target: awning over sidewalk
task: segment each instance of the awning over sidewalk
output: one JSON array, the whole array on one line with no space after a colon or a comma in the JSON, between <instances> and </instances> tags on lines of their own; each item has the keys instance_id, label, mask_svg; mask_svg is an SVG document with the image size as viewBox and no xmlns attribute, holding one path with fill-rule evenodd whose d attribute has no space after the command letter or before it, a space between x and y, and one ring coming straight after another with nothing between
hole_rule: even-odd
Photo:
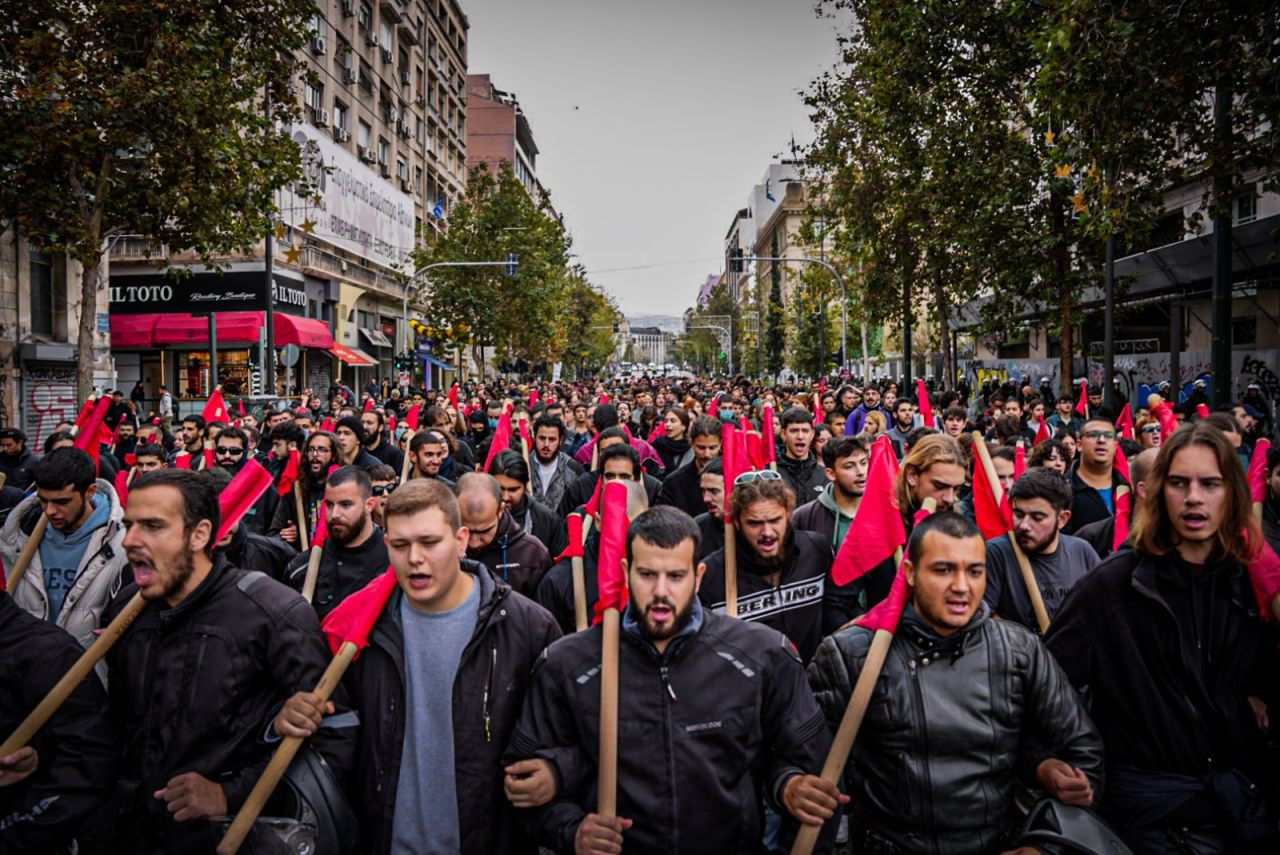
<instances>
[{"instance_id":1,"label":"awning over sidewalk","mask_svg":"<svg viewBox=\"0 0 1280 855\"><path fill-rule=\"evenodd\" d=\"M113 348L142 348L184 344L208 346L209 342L208 316L174 313L169 314L114 315L109 318ZM276 312L274 316L275 345L279 347L292 344L304 348L330 349L335 343L327 325L322 321ZM216 334L219 345L256 344L265 322L265 312L227 312L218 314Z\"/></svg>"},{"instance_id":2,"label":"awning over sidewalk","mask_svg":"<svg viewBox=\"0 0 1280 855\"><path fill-rule=\"evenodd\" d=\"M329 350L345 364L357 367L364 367L376 365L376 360L357 348L351 348L335 342Z\"/></svg>"}]
</instances>

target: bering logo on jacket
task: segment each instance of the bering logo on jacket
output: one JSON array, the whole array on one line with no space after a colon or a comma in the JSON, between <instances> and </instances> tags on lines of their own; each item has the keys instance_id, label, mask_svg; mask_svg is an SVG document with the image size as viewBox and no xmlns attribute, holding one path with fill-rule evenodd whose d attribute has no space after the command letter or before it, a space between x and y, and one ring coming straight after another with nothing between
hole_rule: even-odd
<instances>
[{"instance_id":1,"label":"bering logo on jacket","mask_svg":"<svg viewBox=\"0 0 1280 855\"><path fill-rule=\"evenodd\" d=\"M757 619L804 607L821 601L824 590L824 577L821 575L790 583L779 588L773 588L741 597L738 601L738 618L743 619ZM721 602L713 607L714 612L725 614L725 603Z\"/></svg>"}]
</instances>

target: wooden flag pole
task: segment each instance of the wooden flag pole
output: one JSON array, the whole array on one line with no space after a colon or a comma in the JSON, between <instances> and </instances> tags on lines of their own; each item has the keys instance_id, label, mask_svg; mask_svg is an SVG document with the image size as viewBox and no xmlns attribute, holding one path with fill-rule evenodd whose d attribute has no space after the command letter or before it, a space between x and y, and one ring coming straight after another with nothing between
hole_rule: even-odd
<instances>
[{"instance_id":1,"label":"wooden flag pole","mask_svg":"<svg viewBox=\"0 0 1280 855\"><path fill-rule=\"evenodd\" d=\"M603 639L602 643L599 763L597 811L601 816L616 817L617 811L618 688L620 614L616 608L607 608L603 616Z\"/></svg>"},{"instance_id":2,"label":"wooden flag pole","mask_svg":"<svg viewBox=\"0 0 1280 855\"><path fill-rule=\"evenodd\" d=\"M578 632L584 631L589 625L586 600L584 560L583 556L573 556L571 560L575 615L575 627ZM590 515L584 515L582 539L582 546L584 550L593 519Z\"/></svg>"},{"instance_id":3,"label":"wooden flag pole","mask_svg":"<svg viewBox=\"0 0 1280 855\"><path fill-rule=\"evenodd\" d=\"M297 522L299 537L300 548L305 551L309 548L308 525L305 513L305 507L302 492L301 475L298 480L294 482L294 493L296 504Z\"/></svg>"},{"instance_id":4,"label":"wooden flag pole","mask_svg":"<svg viewBox=\"0 0 1280 855\"><path fill-rule=\"evenodd\" d=\"M736 532L728 513L726 512L724 523L725 529L725 578L724 582L725 592L726 614L731 617L738 617L738 582L736 574Z\"/></svg>"},{"instance_id":5,"label":"wooden flag pole","mask_svg":"<svg viewBox=\"0 0 1280 855\"><path fill-rule=\"evenodd\" d=\"M879 628L874 634L869 650L822 768L821 777L838 786L893 640L895 633ZM791 855L808 855L814 850L822 827L803 824L800 829L791 850ZM936 511L936 500L931 497L922 500L922 507L932 513ZM895 567L901 567L903 551L900 547L895 554Z\"/></svg>"},{"instance_id":6,"label":"wooden flag pole","mask_svg":"<svg viewBox=\"0 0 1280 855\"><path fill-rule=\"evenodd\" d=\"M84 651L72 666L0 747L0 757L6 757L27 745L76 688L90 673L147 605L140 592L134 595L124 608L102 632L88 649Z\"/></svg>"},{"instance_id":7,"label":"wooden flag pole","mask_svg":"<svg viewBox=\"0 0 1280 855\"><path fill-rule=\"evenodd\" d=\"M400 475L400 484L402 485L408 481L412 465L412 456L410 451L406 450L404 453L402 467Z\"/></svg>"},{"instance_id":8,"label":"wooden flag pole","mask_svg":"<svg viewBox=\"0 0 1280 855\"><path fill-rule=\"evenodd\" d=\"M19 583L26 572L34 556L40 545L48 525L48 517L42 513L40 517L8 575L6 586L11 595L16 590Z\"/></svg>"},{"instance_id":9,"label":"wooden flag pole","mask_svg":"<svg viewBox=\"0 0 1280 855\"><path fill-rule=\"evenodd\" d=\"M217 855L234 855L243 843L261 812L302 745L304 739L297 737L285 737L275 752L216 849ZM349 641L343 643L322 676L314 691L320 698L321 705L327 702L360 648L355 643Z\"/></svg>"},{"instance_id":10,"label":"wooden flag pole","mask_svg":"<svg viewBox=\"0 0 1280 855\"><path fill-rule=\"evenodd\" d=\"M313 545L310 549L307 570L302 589L302 596L308 603L312 602L317 582L323 551L323 545Z\"/></svg>"}]
</instances>

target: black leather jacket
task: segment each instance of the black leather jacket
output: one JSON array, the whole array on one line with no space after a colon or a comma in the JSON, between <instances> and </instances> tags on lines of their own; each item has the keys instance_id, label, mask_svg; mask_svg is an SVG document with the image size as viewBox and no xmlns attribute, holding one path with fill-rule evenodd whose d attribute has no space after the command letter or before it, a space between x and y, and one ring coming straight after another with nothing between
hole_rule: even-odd
<instances>
[{"instance_id":1,"label":"black leather jacket","mask_svg":"<svg viewBox=\"0 0 1280 855\"><path fill-rule=\"evenodd\" d=\"M1064 673L1039 640L1023 626L1009 621L993 621L985 604L966 628L945 639L934 634L909 606L879 677L851 759L852 833L858 841L870 831L888 852L954 854L994 852L1009 841L1015 783L1019 771L1033 784L1033 767L1018 768L1024 736L1035 734L1057 757L1086 772L1097 796L1102 782L1102 742ZM807 672L830 725L837 727L870 647L872 632L853 626L823 640Z\"/></svg>"}]
</instances>

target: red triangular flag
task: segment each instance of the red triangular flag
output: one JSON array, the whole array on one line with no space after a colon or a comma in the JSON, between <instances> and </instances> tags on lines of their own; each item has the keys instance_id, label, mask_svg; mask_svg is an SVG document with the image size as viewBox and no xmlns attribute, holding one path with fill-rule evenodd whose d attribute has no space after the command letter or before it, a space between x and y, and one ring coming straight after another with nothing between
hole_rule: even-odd
<instances>
[{"instance_id":1,"label":"red triangular flag","mask_svg":"<svg viewBox=\"0 0 1280 855\"><path fill-rule=\"evenodd\" d=\"M1202 420L1207 419L1210 415L1210 411L1207 405L1203 403L1196 404L1196 412L1198 417Z\"/></svg>"},{"instance_id":2,"label":"red triangular flag","mask_svg":"<svg viewBox=\"0 0 1280 855\"><path fill-rule=\"evenodd\" d=\"M864 496L833 563L832 578L836 585L847 585L894 555L906 543L907 535L896 497L896 478L897 460L887 436L881 436L872 445Z\"/></svg>"},{"instance_id":3,"label":"red triangular flag","mask_svg":"<svg viewBox=\"0 0 1280 855\"><path fill-rule=\"evenodd\" d=\"M826 384L826 380L825 375L820 377L818 385L819 397L819 403L824 396L825 398Z\"/></svg>"},{"instance_id":4,"label":"red triangular flag","mask_svg":"<svg viewBox=\"0 0 1280 855\"><path fill-rule=\"evenodd\" d=\"M567 517L568 539L568 544L562 553L554 559L558 563L568 558L584 557L583 538L582 534L584 525L582 514L571 514Z\"/></svg>"},{"instance_id":5,"label":"red triangular flag","mask_svg":"<svg viewBox=\"0 0 1280 855\"><path fill-rule=\"evenodd\" d=\"M114 487L120 504L122 507L126 506L129 492L129 478L130 472L127 470L119 470L116 475Z\"/></svg>"},{"instance_id":6,"label":"red triangular flag","mask_svg":"<svg viewBox=\"0 0 1280 855\"><path fill-rule=\"evenodd\" d=\"M628 490L625 484L619 481L612 481L605 485L598 564L598 599L595 605L595 622L599 623L607 609L612 608L623 611L627 605L628 593L622 563L624 557L629 520L627 514Z\"/></svg>"},{"instance_id":7,"label":"red triangular flag","mask_svg":"<svg viewBox=\"0 0 1280 855\"><path fill-rule=\"evenodd\" d=\"M922 420L922 424L926 427L932 428L936 427L934 416L926 384L923 379L917 379L917 404Z\"/></svg>"},{"instance_id":8,"label":"red triangular flag","mask_svg":"<svg viewBox=\"0 0 1280 855\"><path fill-rule=\"evenodd\" d=\"M329 535L328 529L326 504L323 499L318 503L315 524L315 530L309 542L310 548L321 548L327 540Z\"/></svg>"},{"instance_id":9,"label":"red triangular flag","mask_svg":"<svg viewBox=\"0 0 1280 855\"><path fill-rule=\"evenodd\" d=\"M1114 530L1112 544L1112 552L1116 551L1127 541L1129 536L1132 511L1133 495L1131 490L1124 490L1115 499Z\"/></svg>"},{"instance_id":10,"label":"red triangular flag","mask_svg":"<svg viewBox=\"0 0 1280 855\"><path fill-rule=\"evenodd\" d=\"M1247 473L1247 478L1251 494L1251 501L1255 503L1265 502L1268 497L1266 459L1271 443L1267 438L1260 438L1256 442Z\"/></svg>"},{"instance_id":11,"label":"red triangular flag","mask_svg":"<svg viewBox=\"0 0 1280 855\"><path fill-rule=\"evenodd\" d=\"M215 388L201 414L206 423L217 421L226 424L229 420L229 415L221 389Z\"/></svg>"},{"instance_id":12,"label":"red triangular flag","mask_svg":"<svg viewBox=\"0 0 1280 855\"><path fill-rule=\"evenodd\" d=\"M526 452L531 452L533 449L533 441L530 433L527 419L520 419L518 423L520 436L525 448Z\"/></svg>"},{"instance_id":13,"label":"red triangular flag","mask_svg":"<svg viewBox=\"0 0 1280 855\"><path fill-rule=\"evenodd\" d=\"M742 435L730 424L722 424L722 464L724 469L725 501L726 515L731 507L731 497L734 483L739 476L746 472L752 471L751 466L747 453L746 442Z\"/></svg>"},{"instance_id":14,"label":"red triangular flag","mask_svg":"<svg viewBox=\"0 0 1280 855\"><path fill-rule=\"evenodd\" d=\"M74 424L74 428L77 435L84 432L85 427L89 422L94 412L97 399L92 396L86 400L78 414Z\"/></svg>"},{"instance_id":15,"label":"red triangular flag","mask_svg":"<svg viewBox=\"0 0 1280 855\"><path fill-rule=\"evenodd\" d=\"M1011 507L1007 495L1003 496L1001 506L996 506L993 487L988 480L986 469L979 459L974 466L973 483L973 503L976 522L985 540L991 540L1008 533L1012 527L1012 516Z\"/></svg>"},{"instance_id":16,"label":"red triangular flag","mask_svg":"<svg viewBox=\"0 0 1280 855\"><path fill-rule=\"evenodd\" d=\"M1156 416L1160 426L1161 437L1162 441L1166 440L1178 429L1178 425L1171 403L1162 400L1159 404L1151 409L1152 414Z\"/></svg>"},{"instance_id":17,"label":"red triangular flag","mask_svg":"<svg viewBox=\"0 0 1280 855\"><path fill-rule=\"evenodd\" d=\"M499 418L498 423L487 454L483 471L488 472L493 460L499 452L509 448L513 432L509 408Z\"/></svg>"},{"instance_id":18,"label":"red triangular flag","mask_svg":"<svg viewBox=\"0 0 1280 855\"><path fill-rule=\"evenodd\" d=\"M1127 401L1115 423L1117 430L1120 431L1122 438L1131 440L1135 438L1134 427L1135 429L1131 406Z\"/></svg>"},{"instance_id":19,"label":"red triangular flag","mask_svg":"<svg viewBox=\"0 0 1280 855\"><path fill-rule=\"evenodd\" d=\"M1081 378L1081 389L1079 398L1074 410L1078 414L1087 417L1088 411L1087 378Z\"/></svg>"},{"instance_id":20,"label":"red triangular flag","mask_svg":"<svg viewBox=\"0 0 1280 855\"><path fill-rule=\"evenodd\" d=\"M658 420L654 426L647 440L651 444L659 438L667 435L665 420Z\"/></svg>"},{"instance_id":21,"label":"red triangular flag","mask_svg":"<svg viewBox=\"0 0 1280 855\"><path fill-rule=\"evenodd\" d=\"M220 525L214 543L218 543L271 486L272 480L270 473L257 461L251 459L245 464L219 496L220 514Z\"/></svg>"},{"instance_id":22,"label":"red triangular flag","mask_svg":"<svg viewBox=\"0 0 1280 855\"><path fill-rule=\"evenodd\" d=\"M776 451L776 432L773 408L767 405L763 410L762 421L762 447L765 463L776 463L777 458Z\"/></svg>"},{"instance_id":23,"label":"red triangular flag","mask_svg":"<svg viewBox=\"0 0 1280 855\"><path fill-rule=\"evenodd\" d=\"M82 424L78 419L80 429L75 437L74 446L88 453L94 461L95 466L100 472L100 454L104 424L104 420L112 404L111 397L104 396L99 398L88 416Z\"/></svg>"},{"instance_id":24,"label":"red triangular flag","mask_svg":"<svg viewBox=\"0 0 1280 855\"><path fill-rule=\"evenodd\" d=\"M599 400L599 404L608 404L610 401L608 394L602 394Z\"/></svg>"},{"instance_id":25,"label":"red triangular flag","mask_svg":"<svg viewBox=\"0 0 1280 855\"><path fill-rule=\"evenodd\" d=\"M1019 441L1016 446L1015 451L1014 476L1015 480L1020 479L1027 469L1027 459L1025 446L1023 442Z\"/></svg>"},{"instance_id":26,"label":"red triangular flag","mask_svg":"<svg viewBox=\"0 0 1280 855\"><path fill-rule=\"evenodd\" d=\"M362 412L369 412L373 411L375 407L373 399L371 397L366 399L364 407Z\"/></svg>"},{"instance_id":27,"label":"red triangular flag","mask_svg":"<svg viewBox=\"0 0 1280 855\"><path fill-rule=\"evenodd\" d=\"M192 460L191 455L185 452L183 452L176 455L174 459L174 467L180 469L191 470L192 466Z\"/></svg>"},{"instance_id":28,"label":"red triangular flag","mask_svg":"<svg viewBox=\"0 0 1280 855\"><path fill-rule=\"evenodd\" d=\"M531 411L536 406L539 400L539 392L537 388L532 388L529 393L528 407Z\"/></svg>"},{"instance_id":29,"label":"red triangular flag","mask_svg":"<svg viewBox=\"0 0 1280 855\"><path fill-rule=\"evenodd\" d=\"M604 482L602 478L598 478L592 493L584 507L586 513L594 517L599 511L603 487Z\"/></svg>"},{"instance_id":30,"label":"red triangular flag","mask_svg":"<svg viewBox=\"0 0 1280 855\"><path fill-rule=\"evenodd\" d=\"M1050 432L1044 417L1042 415L1035 439L1033 444L1037 445L1052 438Z\"/></svg>"},{"instance_id":31,"label":"red triangular flag","mask_svg":"<svg viewBox=\"0 0 1280 855\"><path fill-rule=\"evenodd\" d=\"M412 431L416 432L419 428L421 409L421 404L414 404L408 411L405 419L406 423Z\"/></svg>"},{"instance_id":32,"label":"red triangular flag","mask_svg":"<svg viewBox=\"0 0 1280 855\"><path fill-rule=\"evenodd\" d=\"M395 570L389 567L386 572L375 578L362 588L345 598L323 621L322 628L331 651L334 655L343 644L349 642L355 644L359 651L367 647L369 634L386 607L398 584Z\"/></svg>"},{"instance_id":33,"label":"red triangular flag","mask_svg":"<svg viewBox=\"0 0 1280 855\"><path fill-rule=\"evenodd\" d=\"M242 418L247 415L246 410L244 404L243 398L238 399L239 414Z\"/></svg>"},{"instance_id":34,"label":"red triangular flag","mask_svg":"<svg viewBox=\"0 0 1280 855\"><path fill-rule=\"evenodd\" d=\"M1115 457L1113 463L1114 469L1120 473L1124 478L1127 483L1131 481L1129 462L1122 448L1117 444Z\"/></svg>"},{"instance_id":35,"label":"red triangular flag","mask_svg":"<svg viewBox=\"0 0 1280 855\"><path fill-rule=\"evenodd\" d=\"M289 453L289 459L282 472L277 487L278 495L283 496L288 496L299 476L301 465L301 452L297 449L291 449Z\"/></svg>"},{"instance_id":36,"label":"red triangular flag","mask_svg":"<svg viewBox=\"0 0 1280 855\"><path fill-rule=\"evenodd\" d=\"M1264 618L1274 623L1277 621L1272 605L1280 593L1280 558L1265 538L1262 538L1260 548L1255 558L1247 565L1252 586L1261 612Z\"/></svg>"},{"instance_id":37,"label":"red triangular flag","mask_svg":"<svg viewBox=\"0 0 1280 855\"><path fill-rule=\"evenodd\" d=\"M903 567L899 565L890 592L884 600L870 608L867 613L856 619L856 624L875 632L881 630L895 633L899 625L902 614L911 598L912 590ZM918 525L931 513L923 508L914 515L914 524Z\"/></svg>"},{"instance_id":38,"label":"red triangular flag","mask_svg":"<svg viewBox=\"0 0 1280 855\"><path fill-rule=\"evenodd\" d=\"M451 404L456 410L459 404L459 387L457 383L454 383L451 387L448 393L448 399Z\"/></svg>"},{"instance_id":39,"label":"red triangular flag","mask_svg":"<svg viewBox=\"0 0 1280 855\"><path fill-rule=\"evenodd\" d=\"M713 394L712 398L707 411L707 415L712 418L718 418L718 394Z\"/></svg>"},{"instance_id":40,"label":"red triangular flag","mask_svg":"<svg viewBox=\"0 0 1280 855\"><path fill-rule=\"evenodd\" d=\"M216 466L216 457L214 449L206 445L203 450L204 466L205 469L210 469Z\"/></svg>"},{"instance_id":41,"label":"red triangular flag","mask_svg":"<svg viewBox=\"0 0 1280 855\"><path fill-rule=\"evenodd\" d=\"M395 415L388 415L388 431L394 438L397 423Z\"/></svg>"},{"instance_id":42,"label":"red triangular flag","mask_svg":"<svg viewBox=\"0 0 1280 855\"><path fill-rule=\"evenodd\" d=\"M319 424L319 430L329 432L334 432L336 425L336 420L332 417L327 417Z\"/></svg>"}]
</instances>

